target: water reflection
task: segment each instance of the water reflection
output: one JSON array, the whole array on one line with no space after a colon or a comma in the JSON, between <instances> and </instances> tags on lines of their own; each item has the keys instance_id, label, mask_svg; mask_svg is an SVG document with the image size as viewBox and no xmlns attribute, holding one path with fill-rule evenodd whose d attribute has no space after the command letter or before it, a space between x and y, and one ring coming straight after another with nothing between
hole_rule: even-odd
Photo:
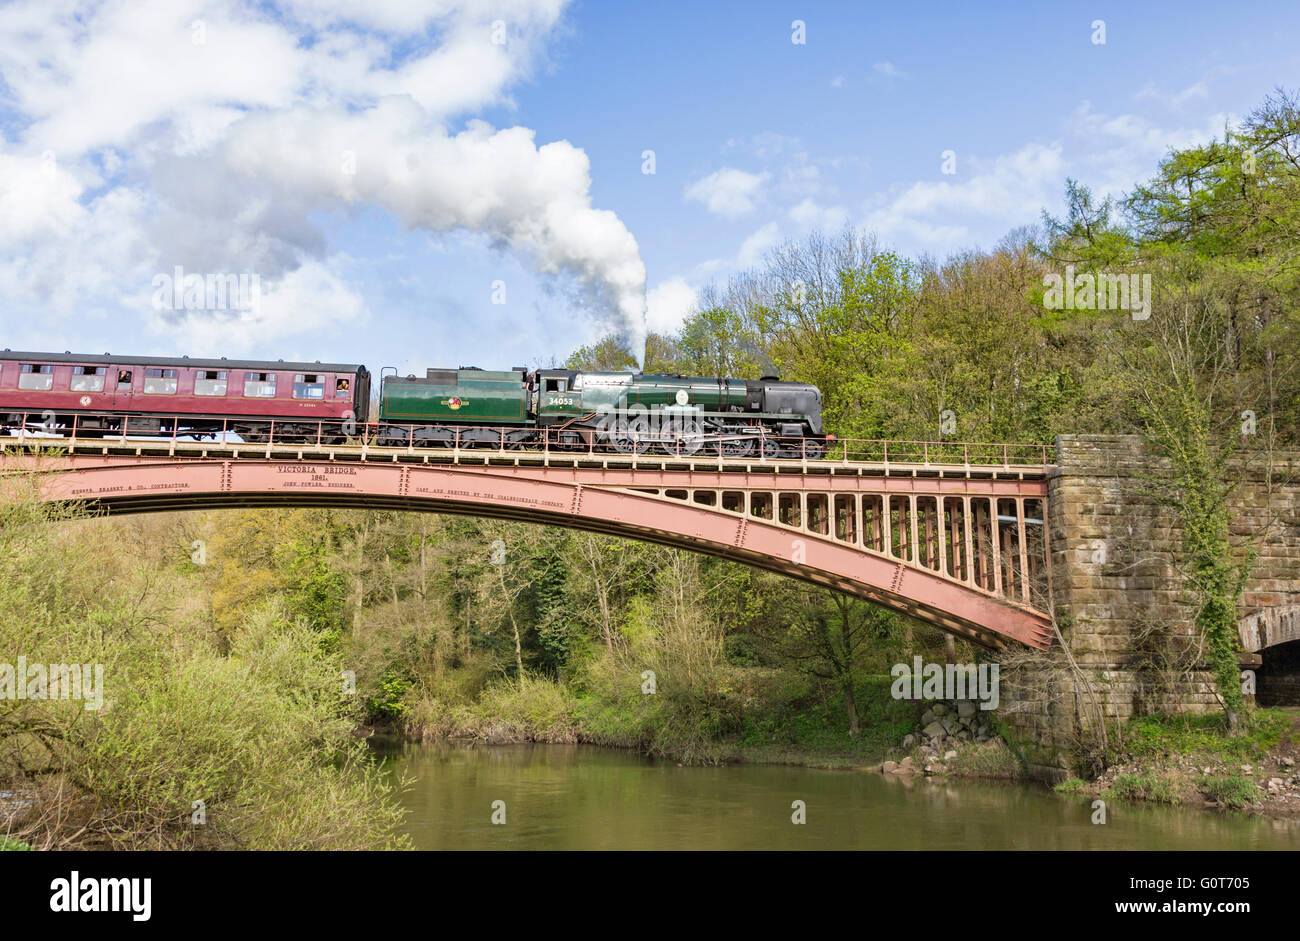
<instances>
[{"instance_id":1,"label":"water reflection","mask_svg":"<svg viewBox=\"0 0 1300 941\"><path fill-rule=\"evenodd\" d=\"M576 745L531 745L466 748L443 745L409 745L382 750L388 772L415 780L403 797L409 832L420 849L962 849L1300 849L1300 826L1296 822L1122 803L1110 803L1106 825L1092 825L1089 801L1062 799L1037 787L1008 783L948 781L758 765L698 768L648 760L629 752ZM791 824L793 801L806 802L806 825ZM506 825L492 825L493 801L505 801Z\"/></svg>"}]
</instances>

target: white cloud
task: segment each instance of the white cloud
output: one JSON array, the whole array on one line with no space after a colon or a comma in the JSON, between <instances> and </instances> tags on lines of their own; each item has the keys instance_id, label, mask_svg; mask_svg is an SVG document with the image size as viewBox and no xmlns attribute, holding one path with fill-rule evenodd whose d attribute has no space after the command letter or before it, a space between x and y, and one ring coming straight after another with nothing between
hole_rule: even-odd
<instances>
[{"instance_id":1,"label":"white cloud","mask_svg":"<svg viewBox=\"0 0 1300 941\"><path fill-rule=\"evenodd\" d=\"M178 344L196 349L220 350L242 355L269 342L283 341L300 333L304 322L310 322L315 329L335 335L345 335L364 326L368 318L363 299L358 292L335 274L327 263L308 261L277 280L260 282L260 299L253 309L228 311L217 314L166 310L154 312L155 328L160 334L171 334Z\"/></svg>"},{"instance_id":2,"label":"white cloud","mask_svg":"<svg viewBox=\"0 0 1300 941\"><path fill-rule=\"evenodd\" d=\"M757 265L762 259L765 252L777 244L779 233L779 225L773 221L764 225L754 232L743 241L736 258L736 266L743 269Z\"/></svg>"},{"instance_id":3,"label":"white cloud","mask_svg":"<svg viewBox=\"0 0 1300 941\"><path fill-rule=\"evenodd\" d=\"M988 160L959 156L959 170L965 174L933 181L921 181L883 193L867 211L863 226L887 239L908 238L935 250L957 249L991 225L1004 230L1036 221L1043 206L1052 204L1062 188L1066 174L1062 146L1031 143L1014 152Z\"/></svg>"},{"instance_id":4,"label":"white cloud","mask_svg":"<svg viewBox=\"0 0 1300 941\"><path fill-rule=\"evenodd\" d=\"M275 336L294 328L304 332L360 316L357 296L336 277L318 221L322 212L378 206L412 228L479 231L527 260L543 275L570 275L586 293L587 302L638 347L645 315L645 271L635 239L614 213L591 206L589 160L567 140L538 146L527 128L495 129L472 119L458 135L447 131L447 119L506 102L509 88L532 70L567 0L502 0L489 8L466 0L285 0L278 9L237 0L31 1L0 7L0 76L20 126L0 189L7 226L0 239L16 256L0 263L0 299L64 315L96 303L135 311L151 271L257 271L268 299L261 320L212 317L226 336ZM149 317L156 330L169 323Z\"/></svg>"},{"instance_id":5,"label":"white cloud","mask_svg":"<svg viewBox=\"0 0 1300 941\"><path fill-rule=\"evenodd\" d=\"M771 174L766 171L756 174L729 167L725 167L687 186L685 193L686 199L703 203L711 213L732 218L748 214L753 211L762 197L762 187L771 179Z\"/></svg>"},{"instance_id":6,"label":"white cloud","mask_svg":"<svg viewBox=\"0 0 1300 941\"><path fill-rule=\"evenodd\" d=\"M650 331L665 334L675 332L695 308L697 301L697 292L683 279L679 277L661 282L647 293L647 326Z\"/></svg>"},{"instance_id":7,"label":"white cloud","mask_svg":"<svg viewBox=\"0 0 1300 941\"><path fill-rule=\"evenodd\" d=\"M891 83L896 80L909 78L907 73L900 70L891 61L880 61L873 64L872 69L879 75Z\"/></svg>"},{"instance_id":8,"label":"white cloud","mask_svg":"<svg viewBox=\"0 0 1300 941\"><path fill-rule=\"evenodd\" d=\"M1149 82L1133 96L1135 100L1151 100L1172 108L1177 108L1189 101L1195 99L1205 99L1209 97L1208 85L1206 79L1201 79L1181 91L1169 93L1162 91L1154 83Z\"/></svg>"},{"instance_id":9,"label":"white cloud","mask_svg":"<svg viewBox=\"0 0 1300 941\"><path fill-rule=\"evenodd\" d=\"M1062 122L1060 139L1050 142L1030 142L1011 152L990 158L958 153L958 174L895 187L869 200L859 224L894 243L904 243L908 250L923 250L939 254L994 241L1012 228L1037 223L1042 210L1059 211L1066 178L1073 177L1091 187L1098 196L1119 196L1150 175L1169 150L1201 144L1220 134L1233 117L1222 113L1209 116L1199 127L1161 128L1134 114L1111 115L1096 113L1086 100Z\"/></svg>"},{"instance_id":10,"label":"white cloud","mask_svg":"<svg viewBox=\"0 0 1300 941\"><path fill-rule=\"evenodd\" d=\"M823 231L833 231L843 227L848 218L848 211L842 206L822 206L810 196L792 207L787 214L789 219L803 229L819 229Z\"/></svg>"},{"instance_id":11,"label":"white cloud","mask_svg":"<svg viewBox=\"0 0 1300 941\"><path fill-rule=\"evenodd\" d=\"M1221 112L1207 116L1199 126L1166 128L1158 127L1145 118L1132 114L1110 115L1095 112L1086 100L1065 120L1064 133L1074 156L1073 175L1083 178L1101 193L1117 195L1153 174L1159 162L1170 150L1198 145L1223 134L1224 128L1234 123L1234 116Z\"/></svg>"}]
</instances>

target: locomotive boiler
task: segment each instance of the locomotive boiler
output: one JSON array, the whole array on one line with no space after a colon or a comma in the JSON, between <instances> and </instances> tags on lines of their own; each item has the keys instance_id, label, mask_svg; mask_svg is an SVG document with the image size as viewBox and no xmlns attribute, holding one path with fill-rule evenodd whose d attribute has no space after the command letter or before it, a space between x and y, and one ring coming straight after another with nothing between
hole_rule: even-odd
<instances>
[{"instance_id":1,"label":"locomotive boiler","mask_svg":"<svg viewBox=\"0 0 1300 941\"><path fill-rule=\"evenodd\" d=\"M821 394L815 386L768 377L759 380L559 369L489 371L471 367L428 370L424 376L382 376L377 435L378 443L520 448L538 444L570 450L606 449L624 453L721 453L730 457L748 455L821 457L828 441L822 427Z\"/></svg>"}]
</instances>

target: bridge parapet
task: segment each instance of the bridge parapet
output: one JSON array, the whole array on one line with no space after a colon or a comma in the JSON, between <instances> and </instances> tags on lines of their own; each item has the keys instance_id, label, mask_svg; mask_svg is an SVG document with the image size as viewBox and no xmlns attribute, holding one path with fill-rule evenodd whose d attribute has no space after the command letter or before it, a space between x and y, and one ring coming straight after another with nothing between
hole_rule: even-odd
<instances>
[{"instance_id":1,"label":"bridge parapet","mask_svg":"<svg viewBox=\"0 0 1300 941\"><path fill-rule=\"evenodd\" d=\"M1089 679L1106 719L1122 722L1136 715L1211 711L1220 708L1210 674L1195 656L1199 648L1193 606L1178 569L1181 534L1171 511L1156 500L1151 483L1169 471L1167 465L1150 454L1139 436L1068 436L1057 440L1058 465L1048 474L1048 500L1055 611L1076 663ZM1231 540L1238 552L1253 544L1257 555L1242 600L1245 617L1300 603L1300 454L1243 455L1231 470L1241 481L1231 498ZM1086 693L1063 666L1058 680L1051 689L1027 684L1004 695L1018 732L1038 749L1043 764L1060 764L1079 737ZM1170 665L1165 671L1154 667L1160 661Z\"/></svg>"}]
</instances>

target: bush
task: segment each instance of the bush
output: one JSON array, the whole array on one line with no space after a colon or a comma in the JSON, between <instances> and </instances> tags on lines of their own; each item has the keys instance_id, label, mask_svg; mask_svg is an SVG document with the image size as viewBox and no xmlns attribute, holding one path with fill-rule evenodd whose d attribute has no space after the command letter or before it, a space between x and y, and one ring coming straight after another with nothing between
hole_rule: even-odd
<instances>
[{"instance_id":1,"label":"bush","mask_svg":"<svg viewBox=\"0 0 1300 941\"><path fill-rule=\"evenodd\" d=\"M1204 793L1211 799L1219 802L1230 808L1239 809L1255 803L1260 792L1254 781L1239 774L1218 777L1204 776L1199 779L1198 783Z\"/></svg>"},{"instance_id":2,"label":"bush","mask_svg":"<svg viewBox=\"0 0 1300 941\"><path fill-rule=\"evenodd\" d=\"M0 776L34 798L14 821L11 838L38 848L303 848L362 849L410 845L398 834L402 812L354 732L358 717L355 697L343 696L340 658L324 649L320 632L291 619L274 603L243 619L222 650L198 607L186 607L191 587L182 572L145 565L131 552L105 553L123 534L112 521L81 521L61 526L39 506L8 504L0 510L0 645L33 663L94 664L103 668L102 705L94 710L75 700L0 700Z\"/></svg>"},{"instance_id":3,"label":"bush","mask_svg":"<svg viewBox=\"0 0 1300 941\"><path fill-rule=\"evenodd\" d=\"M574 700L566 687L553 681L525 674L519 681L503 681L487 686L472 710L483 720L496 720L527 732L528 736L541 740L555 742L577 740Z\"/></svg>"},{"instance_id":4,"label":"bush","mask_svg":"<svg viewBox=\"0 0 1300 941\"><path fill-rule=\"evenodd\" d=\"M1154 772L1144 773L1122 773L1117 775L1107 796L1127 800L1141 800L1159 803L1180 803L1181 789L1176 779L1165 774Z\"/></svg>"}]
</instances>

